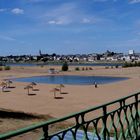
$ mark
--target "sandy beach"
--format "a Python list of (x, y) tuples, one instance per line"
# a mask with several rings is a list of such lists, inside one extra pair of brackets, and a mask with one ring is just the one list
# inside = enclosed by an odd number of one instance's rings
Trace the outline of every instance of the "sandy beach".
[[(8, 92), (0, 92), (0, 108), (5, 109), (9, 109), (15, 111), (22, 111), (26, 113), (31, 113), (49, 115), (57, 118), (79, 111), (99, 105), (106, 103), (131, 94), (135, 93), (140, 91), (140, 68), (136, 67), (130, 68), (113, 68), (106, 69), (103, 67), (93, 67), (93, 70), (83, 71), (75, 71), (74, 66), (70, 66), (70, 71), (66, 72), (61, 72), (57, 74), (62, 75), (85, 75), (112, 76), (127, 77), (130, 79), (122, 81), (109, 84), (98, 85), (98, 88), (95, 88), (94, 85), (67, 85), (61, 90), (66, 94), (57, 94), (58, 99), (54, 99), (53, 93), (49, 92), (57, 85), (45, 84), (37, 84), (36, 88), (39, 90), (30, 92), (34, 95), (27, 96), (27, 92), (24, 88), (28, 83), (17, 82), (13, 82), (12, 86), (15, 86), (15, 88), (10, 88)], [(19, 77), (26, 77), (42, 75), (48, 75), (47, 69), (51, 68), (46, 66), (42, 67), (14, 67), (9, 71), (0, 71), (0, 80)], [(61, 69), (58, 65), (55, 69)]]

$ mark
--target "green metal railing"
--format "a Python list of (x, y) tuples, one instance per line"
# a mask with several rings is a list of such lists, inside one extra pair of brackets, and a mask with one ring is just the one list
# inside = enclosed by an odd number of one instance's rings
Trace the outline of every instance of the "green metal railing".
[[(0, 140), (4, 140), (9, 138), (16, 137), (18, 136), (39, 128), (42, 128), (43, 134), (43, 136), (41, 136), (40, 140), (68, 140), (67, 135), (69, 135), (69, 140), (80, 140), (78, 139), (86, 140), (92, 140), (96, 139), (101, 140), (111, 140), (109, 139), (118, 140), (136, 140), (140, 139), (140, 92), (114, 101), (103, 105), (88, 109), (59, 119), (56, 119), (41, 123), (25, 128), (14, 131), (0, 135)], [(68, 122), (70, 125), (66, 128), (62, 127), (61, 126), (62, 130), (57, 130), (56, 132), (50, 133), (50, 129), (56, 125), (57, 124), (61, 123), (63, 127), (62, 122)], [(82, 134), (79, 139), (78, 136), (79, 131), (83, 133)]]

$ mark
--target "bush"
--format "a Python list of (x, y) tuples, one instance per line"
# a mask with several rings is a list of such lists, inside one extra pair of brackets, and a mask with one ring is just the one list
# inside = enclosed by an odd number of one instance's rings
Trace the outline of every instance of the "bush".
[(140, 60), (137, 64), (137, 66), (139, 66), (140, 68)]
[(109, 67), (110, 66), (105, 66), (105, 69), (108, 69)]
[(93, 70), (92, 67), (89, 67), (89, 70)]
[(122, 67), (125, 68), (129, 67), (129, 64), (126, 62), (125, 62)]
[(83, 66), (82, 70), (84, 71), (85, 69)]
[(123, 66), (123, 68), (132, 67), (138, 67), (136, 66), (140, 67), (140, 62), (133, 62), (135, 63), (129, 62), (125, 62)]
[(138, 64), (136, 60), (134, 63), (134, 66), (138, 66)]
[(0, 65), (0, 71), (4, 70), (3, 69), (2, 65), (1, 67)]
[(62, 71), (68, 71), (68, 65), (66, 61), (62, 66)]
[(9, 66), (5, 66), (4, 69), (6, 70), (10, 70), (12, 68)]
[(43, 64), (39, 66), (42, 68), (45, 66)]
[(76, 67), (75, 70), (78, 71), (81, 69), (78, 67)]
[(120, 66), (116, 65), (115, 64), (115, 68), (118, 68)]

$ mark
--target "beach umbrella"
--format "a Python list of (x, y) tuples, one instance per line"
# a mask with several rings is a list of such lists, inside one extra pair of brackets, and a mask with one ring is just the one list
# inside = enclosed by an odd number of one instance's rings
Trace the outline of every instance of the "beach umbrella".
[(4, 89), (7, 88), (7, 83), (5, 82), (1, 82), (0, 85), (2, 89), (2, 92), (4, 92)]
[(58, 87), (60, 89), (60, 93), (61, 93), (61, 89), (65, 87), (63, 84), (59, 84)]
[(35, 82), (32, 82), (28, 85), (32, 86), (32, 89), (33, 91), (33, 87), (37, 85)]
[(34, 88), (30, 85), (28, 85), (23, 89), (27, 89), (28, 95), (30, 94), (30, 89)]
[(56, 98), (56, 92), (61, 90), (57, 88), (54, 88), (50, 91), (54, 93), (54, 98)]
[(13, 80), (7, 79), (5, 80), (8, 86), (9, 88), (10, 86), (10, 84), (14, 83), (11, 81)]
[(31, 86), (32, 84), (33, 86), (38, 85), (34, 82), (31, 82)]

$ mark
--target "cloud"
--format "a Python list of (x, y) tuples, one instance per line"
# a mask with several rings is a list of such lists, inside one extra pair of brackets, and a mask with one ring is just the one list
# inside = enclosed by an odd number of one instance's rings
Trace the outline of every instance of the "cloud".
[(53, 25), (54, 24), (58, 25), (62, 25), (66, 24), (66, 23), (60, 20), (52, 20), (48, 21), (48, 24)]
[(56, 24), (56, 21), (55, 20), (52, 20), (48, 21), (48, 24)]
[(59, 16), (61, 17), (57, 17), (56, 19), (48, 21), (48, 24), (52, 24), (61, 25), (66, 25), (72, 23), (72, 21), (69, 17), (63, 16)]
[(16, 39), (12, 37), (0, 35), (0, 39), (8, 41), (16, 41)]
[(24, 14), (24, 10), (19, 8), (10, 9), (2, 8), (1, 7), (0, 12), (6, 12), (7, 10), (8, 13), (12, 12), (14, 14)]
[(62, 4), (57, 7), (56, 7), (53, 9), (47, 12), (44, 16), (49, 17), (57, 17), (67, 15), (73, 14), (71, 13), (75, 12), (76, 8), (77, 8), (75, 4), (76, 3), (64, 3), (66, 4)]
[(64, 3), (66, 4), (62, 4), (50, 10), (46, 11), (46, 13), (40, 17), (42, 21), (43, 19), (44, 23), (51, 24), (64, 25), (69, 24), (76, 21), (76, 19), (77, 15), (74, 13), (77, 13), (76, 6), (74, 3)]
[(83, 18), (82, 21), (82, 23), (90, 23), (91, 22), (90, 19), (86, 18)]
[(94, 24), (100, 22), (104, 20), (104, 21), (106, 20), (102, 18), (102, 19), (98, 17), (93, 16), (89, 16), (85, 18), (83, 18), (81, 23), (88, 24)]
[(39, 17), (39, 22), (40, 20), (44, 23), (42, 24), (57, 25), (61, 25), (78, 24), (93, 24), (97, 22), (99, 22), (102, 20), (98, 17), (93, 16), (95, 15), (90, 15), (81, 10), (78, 6), (80, 6), (76, 3), (72, 3), (73, 2), (69, 3), (64, 3), (50, 10), (48, 10), (44, 13), (45, 14)]
[(0, 12), (4, 12), (8, 10), (6, 9), (0, 9)]
[(7, 42), (7, 41), (10, 42), (17, 43), (23, 45), (23, 44), (26, 45), (31, 46), (32, 44), (24, 41), (22, 40), (17, 40), (17, 39), (10, 36), (6, 36), (8, 35), (4, 36), (6, 35), (0, 35), (0, 40), (3, 40)]
[(19, 8), (15, 8), (10, 11), (14, 14), (18, 14), (16, 15), (20, 14), (24, 14), (24, 10)]
[(47, 24), (53, 25), (54, 24), (58, 25), (62, 25), (66, 23), (60, 20), (51, 20), (47, 22), (49, 23)]
[(140, 3), (140, 0), (130, 0), (129, 3), (132, 4)]

